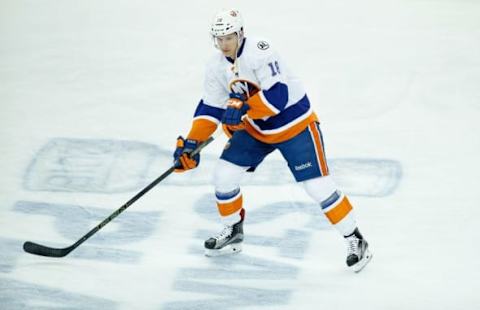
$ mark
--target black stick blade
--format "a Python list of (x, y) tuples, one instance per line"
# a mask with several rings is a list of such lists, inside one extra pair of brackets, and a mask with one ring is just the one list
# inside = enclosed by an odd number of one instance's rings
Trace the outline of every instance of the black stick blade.
[(44, 246), (33, 242), (28, 241), (24, 243), (23, 247), (24, 251), (29, 253), (32, 254), (50, 257), (63, 257), (70, 253), (73, 249), (72, 247), (63, 248), (61, 249)]

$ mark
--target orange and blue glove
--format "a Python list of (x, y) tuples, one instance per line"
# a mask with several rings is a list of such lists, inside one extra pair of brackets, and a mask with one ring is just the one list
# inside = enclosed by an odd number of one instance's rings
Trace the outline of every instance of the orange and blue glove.
[(193, 156), (193, 158), (190, 157), (190, 153), (197, 148), (199, 142), (195, 140), (189, 139), (184, 139), (181, 135), (177, 139), (176, 149), (173, 155), (174, 159), (175, 167), (175, 172), (184, 172), (184, 171), (196, 168), (200, 162), (200, 155), (199, 153)]
[(233, 132), (239, 130), (245, 129), (245, 125), (242, 118), (247, 112), (250, 108), (246, 102), (246, 98), (241, 94), (231, 93), (227, 102), (227, 108), (223, 116), (222, 120), (222, 124), (229, 130)]

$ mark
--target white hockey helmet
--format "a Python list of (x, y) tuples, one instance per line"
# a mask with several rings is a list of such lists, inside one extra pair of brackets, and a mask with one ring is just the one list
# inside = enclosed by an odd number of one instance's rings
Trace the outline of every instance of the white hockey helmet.
[(243, 39), (244, 31), (244, 26), (243, 19), (239, 11), (234, 9), (230, 9), (228, 10), (223, 10), (219, 12), (215, 15), (213, 20), (211, 24), (210, 33), (214, 39), (220, 36), (225, 36), (231, 34), (236, 33), (238, 37), (239, 43), (241, 43)]

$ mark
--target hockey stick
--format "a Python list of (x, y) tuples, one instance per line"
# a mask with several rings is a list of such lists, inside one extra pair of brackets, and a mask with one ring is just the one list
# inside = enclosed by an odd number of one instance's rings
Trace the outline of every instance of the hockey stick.
[[(53, 248), (28, 241), (24, 243), (23, 247), (24, 251), (32, 254), (50, 257), (63, 257), (67, 255), (79, 246), (102, 228), (130, 206), (141, 197), (172, 173), (175, 169), (176, 161), (171, 167), (160, 176), (133, 197), (108, 217), (73, 244), (71, 246), (64, 248)], [(216, 138), (211, 137), (199, 145), (189, 156), (194, 156), (200, 152), (201, 150)]]

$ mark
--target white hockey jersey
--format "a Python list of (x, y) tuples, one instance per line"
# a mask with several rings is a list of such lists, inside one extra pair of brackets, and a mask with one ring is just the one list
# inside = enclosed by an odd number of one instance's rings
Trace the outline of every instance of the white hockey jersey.
[(277, 143), (285, 141), (295, 136), (305, 129), (309, 123), (318, 120), (311, 108), (309, 100), (300, 81), (291, 73), (276, 51), (272, 48), (267, 40), (246, 37), (238, 51), (235, 66), (233, 60), (224, 56), (220, 51), (207, 64), (204, 86), (204, 94), (195, 111), (193, 127), (187, 137), (198, 140), (205, 140), (216, 128), (220, 122), (226, 108), (226, 103), (231, 92), (244, 93), (248, 98), (247, 102), (250, 107), (244, 120), (247, 132), (257, 139), (267, 143)]

